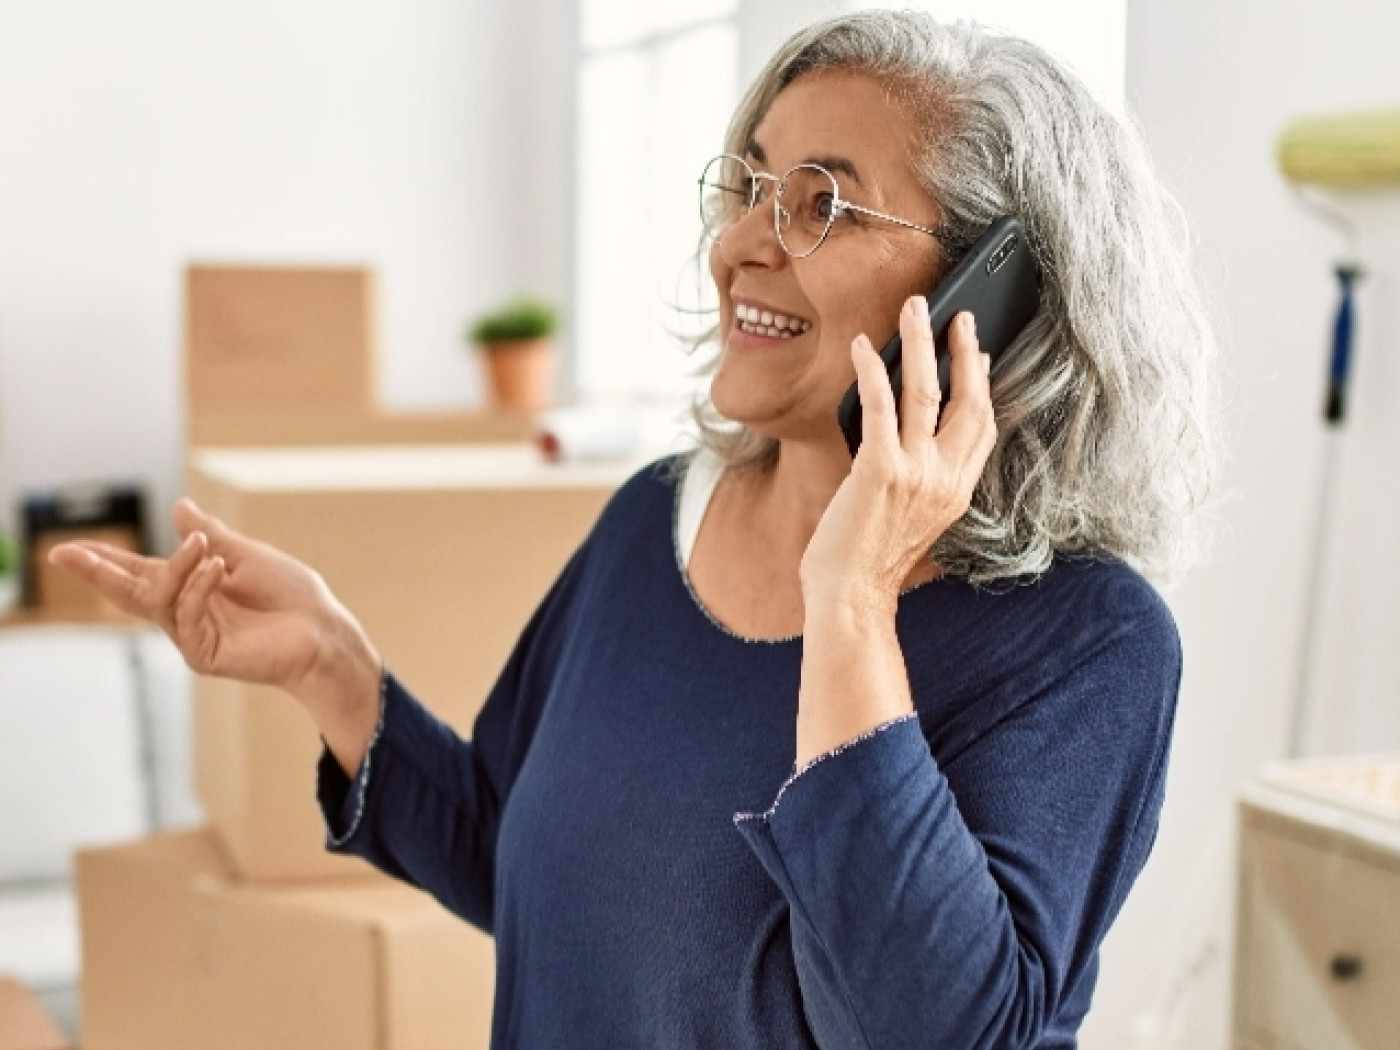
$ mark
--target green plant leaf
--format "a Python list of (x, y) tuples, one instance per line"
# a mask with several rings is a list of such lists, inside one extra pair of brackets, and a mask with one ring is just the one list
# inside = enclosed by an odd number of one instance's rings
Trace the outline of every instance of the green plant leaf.
[(529, 296), (518, 296), (496, 310), (482, 316), (471, 324), (466, 334), (471, 343), (478, 345), (545, 338), (551, 336), (556, 332), (559, 320), (556, 308), (544, 300)]

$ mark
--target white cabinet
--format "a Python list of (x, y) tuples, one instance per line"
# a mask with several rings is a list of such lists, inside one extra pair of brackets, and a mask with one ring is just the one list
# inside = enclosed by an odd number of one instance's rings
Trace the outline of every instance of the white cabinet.
[(189, 699), (193, 677), (174, 647), (159, 630), (43, 624), (0, 629), (0, 974), (18, 978), (72, 1031), (80, 960), (77, 908), (69, 878), (75, 848), (138, 838), (159, 827), (197, 823), (203, 818), (189, 788)]
[(1400, 760), (1400, 756), (1308, 761), (1276, 765), (1246, 790), (1241, 802), (1239, 887), (1236, 953), (1234, 1037), (1235, 1050), (1400, 1050)]

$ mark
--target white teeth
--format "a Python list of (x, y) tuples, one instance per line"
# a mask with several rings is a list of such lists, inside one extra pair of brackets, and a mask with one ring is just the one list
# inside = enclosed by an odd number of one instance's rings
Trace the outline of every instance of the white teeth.
[(735, 313), (741, 328), (750, 333), (776, 337), (787, 338), (807, 332), (811, 327), (811, 323), (800, 318), (780, 314), (741, 304), (735, 304)]
[(791, 339), (797, 334), (789, 330), (780, 330), (775, 327), (758, 325), (741, 320), (738, 327), (746, 333), (760, 335), (770, 338), (783, 339)]

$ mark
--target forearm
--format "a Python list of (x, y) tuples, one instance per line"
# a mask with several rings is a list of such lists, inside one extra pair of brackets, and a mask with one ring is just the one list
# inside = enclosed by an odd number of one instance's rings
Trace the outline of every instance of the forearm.
[(806, 1015), (819, 1045), (904, 1050), (927, 1047), (954, 1050), (994, 1047), (1015, 1050), (1037, 1045), (1046, 1006), (1038, 952), (1023, 949), (1011, 914), (981, 848), (965, 824), (915, 718), (896, 719), (885, 729), (869, 734), (837, 756), (814, 765), (786, 786), (780, 800), (766, 814), (742, 816), (735, 824), (790, 904), (794, 960)]
[[(383, 714), (376, 722), (372, 752), (363, 757), (354, 776), (346, 775), (344, 760), (327, 747), (318, 768), (318, 797), (327, 826), (329, 847), (334, 851), (361, 857), (384, 872), (427, 891), (457, 915), (489, 931), (491, 922), (495, 843), (499, 824), (501, 794), (490, 780), (490, 761), (473, 742), (464, 739), (419, 703), (390, 672), (382, 676)], [(489, 732), (482, 737), (489, 747)]]
[(914, 710), (904, 659), (895, 630), (895, 601), (872, 595), (843, 595), (823, 598), (808, 597), (804, 623), (803, 652), (797, 723), (796, 765), (799, 769), (815, 758), (888, 721)]

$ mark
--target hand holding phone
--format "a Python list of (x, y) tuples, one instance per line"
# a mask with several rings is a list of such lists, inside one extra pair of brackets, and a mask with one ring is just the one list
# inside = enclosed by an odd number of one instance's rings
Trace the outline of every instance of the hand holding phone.
[[(1010, 215), (993, 223), (963, 259), (928, 295), (930, 323), (934, 332), (940, 389), (945, 403), (950, 395), (948, 338), (948, 326), (954, 316), (965, 309), (975, 316), (980, 349), (991, 356), (993, 364), (1029, 323), (1039, 307), (1039, 271), (1029, 249), (1022, 224)], [(838, 421), (853, 459), (860, 447), (862, 432), (862, 414), (857, 385), (852, 383), (838, 407)], [(902, 340), (897, 332), (880, 352), (888, 371), (898, 414), (902, 397)]]

